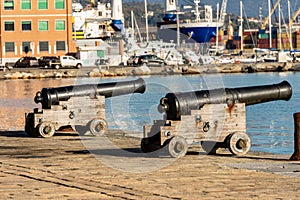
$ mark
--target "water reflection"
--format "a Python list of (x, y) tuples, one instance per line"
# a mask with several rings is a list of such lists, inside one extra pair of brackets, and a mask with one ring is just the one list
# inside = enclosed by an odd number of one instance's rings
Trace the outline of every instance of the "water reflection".
[(0, 117), (1, 121), (0, 126), (0, 130), (24, 130), (24, 121), (26, 112), (32, 112), (32, 109), (40, 105), (35, 104), (33, 100), (35, 95), (37, 91), (44, 87), (54, 87), (69, 84), (74, 84), (75, 79), (46, 79), (42, 80), (36, 79), (31, 79), (29, 80), (4, 80), (0, 81), (0, 92), (1, 90), (0, 99)]

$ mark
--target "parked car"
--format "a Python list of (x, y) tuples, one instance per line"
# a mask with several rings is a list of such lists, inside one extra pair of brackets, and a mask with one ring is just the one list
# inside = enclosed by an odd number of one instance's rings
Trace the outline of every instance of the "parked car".
[(128, 66), (133, 65), (137, 65), (138, 63), (139, 57), (137, 56), (130, 56), (127, 61), (127, 64)]
[(143, 55), (139, 56), (138, 60), (138, 64), (143, 64), (145, 63), (149, 65), (155, 64), (154, 65), (160, 64), (158, 65), (164, 65), (165, 63), (165, 61), (164, 60), (160, 58), (155, 55), (147, 54), (148, 55)]
[(73, 67), (78, 68), (78, 69), (82, 67), (83, 63), (81, 60), (77, 59), (72, 56), (59, 56), (58, 59), (55, 59), (49, 62), (50, 67), (53, 68), (58, 69), (64, 67), (62, 68), (67, 67)]
[(50, 67), (50, 62), (54, 60), (58, 60), (58, 57), (56, 56), (43, 56), (39, 58), (38, 61), (40, 67), (46, 67), (44, 68)]
[(17, 68), (20, 67), (38, 67), (39, 65), (38, 61), (36, 57), (24, 56), (26, 57), (22, 57), (16, 61), (13, 67)]

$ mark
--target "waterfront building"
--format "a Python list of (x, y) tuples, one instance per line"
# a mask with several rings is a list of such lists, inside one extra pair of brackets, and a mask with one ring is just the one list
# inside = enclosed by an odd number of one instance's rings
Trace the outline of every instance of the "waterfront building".
[(75, 2), (72, 4), (73, 10), (73, 40), (84, 39), (107, 39), (112, 37), (116, 33), (111, 26), (112, 20), (112, 13), (110, 3), (102, 3), (98, 2), (96, 5), (92, 4), (94, 6), (87, 6), (84, 8), (79, 2)]
[(75, 43), (72, 39), (72, 0), (2, 0), (0, 6), (0, 64), (4, 64), (6, 62), (14, 61), (18, 58), (25, 55), (39, 57), (46, 55), (63, 55), (69, 53), (76, 53), (76, 47)]

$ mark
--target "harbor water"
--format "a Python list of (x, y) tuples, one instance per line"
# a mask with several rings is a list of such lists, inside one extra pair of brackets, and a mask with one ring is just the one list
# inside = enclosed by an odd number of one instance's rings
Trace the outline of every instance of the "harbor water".
[[(293, 91), (293, 97), (288, 101), (275, 101), (246, 107), (247, 127), (247, 131), (252, 141), (252, 145), (251, 150), (264, 152), (284, 154), (293, 154), (294, 135), (293, 113), (300, 112), (300, 73), (285, 72), (287, 73), (264, 73), (242, 74), (224, 74), (173, 76), (157, 76), (141, 77), (146, 81), (147, 88), (145, 94), (133, 94), (115, 97), (106, 99), (106, 116), (110, 129), (121, 129), (126, 132), (133, 133), (137, 137), (143, 137), (143, 126), (147, 124), (153, 124), (152, 120), (163, 119), (163, 114), (158, 112), (157, 108), (160, 98), (164, 97), (167, 92), (180, 92), (205, 89), (224, 88), (231, 88), (260, 85), (277, 84), (286, 79), (292, 85)], [(132, 80), (138, 77), (119, 77), (115, 78), (89, 78), (67, 79), (48, 79), (16, 80), (0, 80), (0, 117), (1, 121), (0, 126), (0, 131), (17, 131), (24, 130), (24, 120), (26, 112), (32, 112), (32, 109), (41, 106), (34, 103), (33, 99), (37, 91), (44, 87), (51, 87), (64, 86), (76, 84), (97, 84), (106, 82)]]

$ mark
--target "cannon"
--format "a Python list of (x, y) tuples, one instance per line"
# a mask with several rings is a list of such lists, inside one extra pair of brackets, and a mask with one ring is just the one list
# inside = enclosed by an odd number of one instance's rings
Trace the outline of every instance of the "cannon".
[(52, 137), (56, 131), (69, 126), (81, 133), (89, 133), (95, 136), (101, 135), (105, 133), (108, 127), (105, 115), (105, 98), (134, 93), (144, 93), (146, 88), (144, 80), (140, 78), (132, 81), (115, 82), (98, 84), (77, 85), (53, 88), (43, 88), (41, 91), (37, 92), (34, 99), (35, 103), (42, 105), (42, 109), (38, 108), (34, 108), (32, 113), (25, 113), (25, 132), (30, 136), (35, 137), (39, 136), (47, 138), (48, 137)]
[(116, 96), (133, 93), (143, 93), (145, 90), (145, 84), (144, 80), (140, 78), (134, 81), (114, 82), (110, 83), (96, 84), (79, 85), (73, 86), (69, 86), (54, 88), (43, 88), (39, 93), (38, 91), (34, 99), (35, 103), (41, 103), (43, 109), (50, 109), (52, 105), (58, 105), (60, 101), (66, 101), (73, 97), (87, 96), (94, 97), (97, 95), (108, 97)]
[(278, 100), (284, 100), (288, 101), (292, 95), (292, 87), (286, 80), (278, 84), (257, 86), (234, 88), (222, 88), (210, 90), (206, 90), (178, 93), (168, 93), (161, 99), (158, 107), (159, 111), (165, 113), (164, 120), (154, 120), (153, 125), (148, 125), (144, 126), (144, 136), (141, 142), (141, 148), (144, 153), (152, 152), (165, 147), (172, 157), (180, 157), (185, 155), (189, 146), (193, 144), (201, 144), (202, 149), (210, 154), (215, 154), (221, 148), (228, 148), (233, 155), (244, 155), (250, 150), (251, 144), (250, 138), (246, 133), (246, 111), (245, 106)]

